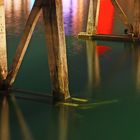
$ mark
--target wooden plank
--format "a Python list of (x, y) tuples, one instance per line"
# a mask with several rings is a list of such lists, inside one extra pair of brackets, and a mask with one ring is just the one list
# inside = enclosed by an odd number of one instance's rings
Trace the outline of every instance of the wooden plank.
[(62, 101), (67, 99), (70, 98), (68, 83), (68, 70), (67, 66), (66, 47), (64, 29), (64, 25), (62, 11), (62, 1), (60, 0), (44, 0), (43, 3), (43, 13), (45, 28), (47, 45), (48, 53), (48, 58), (49, 64), (50, 74), (52, 85), (53, 95), (54, 101)]
[(134, 33), (136, 37), (140, 37), (140, 0), (134, 0), (134, 8), (133, 13), (134, 11), (133, 18), (134, 16), (133, 20), (133, 23)]
[(87, 26), (86, 32), (89, 34), (96, 34), (97, 27), (98, 23), (99, 11), (100, 4), (100, 0), (90, 0), (89, 5), (88, 17)]
[(125, 41), (136, 42), (140, 42), (140, 38), (139, 37), (135, 37), (131, 35), (115, 35), (109, 34), (111, 35), (107, 34), (109, 35), (105, 34), (101, 34), (91, 35), (84, 32), (82, 32), (77, 36), (81, 39), (90, 40), (97, 40), (112, 41)]
[(121, 7), (118, 1), (116, 0), (111, 0), (112, 3), (120, 18), (124, 24), (128, 29), (130, 33), (133, 33), (133, 28), (132, 24), (129, 23), (127, 16)]
[(6, 41), (6, 36), (5, 21), (5, 13), (4, 4), (4, 0), (0, 0), (0, 77), (1, 77), (0, 79), (4, 79), (3, 80), (6, 78), (7, 74), (7, 56)]
[(36, 0), (30, 14), (26, 24), (22, 38), (17, 48), (13, 61), (12, 65), (10, 69), (10, 72), (9, 72), (6, 80), (8, 85), (11, 86), (14, 82), (17, 74), (21, 65), (25, 54), (31, 38), (33, 32), (40, 15), (41, 11), (41, 8), (42, 0)]

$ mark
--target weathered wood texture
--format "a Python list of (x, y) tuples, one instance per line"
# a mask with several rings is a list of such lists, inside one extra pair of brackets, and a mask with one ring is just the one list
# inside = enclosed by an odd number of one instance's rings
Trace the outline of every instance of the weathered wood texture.
[(98, 20), (99, 14), (100, 0), (90, 0), (89, 5), (88, 17), (87, 26), (86, 32), (89, 34), (96, 34), (97, 30)]
[(34, 5), (32, 9), (26, 24), (23, 35), (18, 47), (17, 48), (13, 61), (12, 65), (10, 69), (10, 73), (9, 71), (6, 81), (7, 79), (7, 84), (10, 86), (14, 83), (15, 79), (20, 67), (22, 62), (28, 46), (33, 32), (36, 24), (40, 15), (41, 11), (41, 0), (36, 0)]
[(0, 79), (3, 80), (6, 78), (7, 74), (7, 56), (6, 41), (6, 37), (5, 22), (5, 13), (4, 4), (4, 0), (0, 0)]
[(132, 36), (131, 34), (129, 35), (124, 35), (126, 34), (122, 35), (115, 35), (109, 34), (111, 35), (107, 34), (109, 35), (105, 34), (101, 34), (91, 35), (84, 32), (82, 32), (77, 36), (81, 39), (92, 40), (98, 40), (113, 41), (125, 41), (129, 42), (127, 41), (134, 42), (140, 42), (140, 38)]
[(54, 100), (64, 100), (70, 97), (68, 85), (68, 73), (67, 64), (66, 51), (66, 47), (64, 31), (64, 26), (62, 10), (62, 1), (60, 0), (44, 0), (43, 3), (43, 13), (45, 28), (47, 45), (48, 53), (48, 58), (49, 64), (50, 74), (52, 85), (53, 94)]
[(138, 37), (140, 37), (140, 0), (134, 0), (134, 11), (133, 9), (134, 13), (134, 15), (133, 18), (134, 16), (133, 21), (134, 35)]

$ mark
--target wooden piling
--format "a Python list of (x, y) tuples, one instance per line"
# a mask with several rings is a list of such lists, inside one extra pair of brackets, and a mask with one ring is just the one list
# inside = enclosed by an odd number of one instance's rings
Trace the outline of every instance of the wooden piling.
[(133, 21), (134, 34), (136, 37), (140, 37), (140, 0), (134, 0), (134, 11), (133, 9), (134, 13), (133, 18), (134, 16)]
[[(6, 37), (5, 22), (5, 13), (4, 4), (4, 0), (0, 0), (0, 79), (3, 80), (6, 78), (7, 74), (7, 56), (6, 41)], [(1, 81), (0, 83), (2, 83)]]
[(90, 0), (89, 5), (88, 17), (87, 26), (86, 32), (89, 34), (96, 34), (98, 22), (99, 13), (100, 1), (101, 0)]
[(69, 98), (70, 97), (68, 85), (68, 71), (67, 67), (66, 48), (65, 37), (64, 30), (64, 26), (62, 10), (62, 0), (44, 0), (43, 3), (43, 14), (44, 22), (45, 26), (46, 38), (48, 53), (48, 58), (49, 64), (50, 74), (52, 85), (53, 95), (54, 101), (64, 101), (64, 100)]
[(26, 24), (22, 38), (17, 48), (13, 61), (12, 65), (10, 69), (10, 73), (9, 71), (6, 81), (8, 86), (10, 86), (14, 83), (15, 79), (20, 67), (22, 62), (28, 46), (33, 32), (37, 22), (40, 15), (41, 11), (42, 0), (36, 0), (34, 4), (28, 19)]

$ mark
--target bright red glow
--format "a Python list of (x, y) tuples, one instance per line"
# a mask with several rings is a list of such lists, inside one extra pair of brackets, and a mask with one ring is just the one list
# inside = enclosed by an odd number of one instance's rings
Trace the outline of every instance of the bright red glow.
[(111, 34), (112, 32), (113, 22), (114, 12), (114, 8), (111, 2), (111, 0), (100, 0), (100, 8), (99, 13), (98, 26), (97, 33), (102, 34)]
[(102, 55), (111, 50), (111, 47), (107, 46), (96, 46), (97, 52), (99, 55)]
[[(100, 0), (100, 6), (99, 15), (98, 24), (97, 33), (100, 34), (112, 34), (113, 22), (114, 12), (114, 8), (111, 2), (111, 0)], [(111, 47), (105, 46), (97, 46), (96, 48), (99, 55), (101, 55), (107, 52), (111, 49)]]

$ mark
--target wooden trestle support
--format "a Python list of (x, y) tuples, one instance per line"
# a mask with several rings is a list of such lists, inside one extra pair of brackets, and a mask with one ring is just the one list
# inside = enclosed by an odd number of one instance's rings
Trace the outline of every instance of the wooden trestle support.
[(0, 0), (0, 86), (1, 90), (5, 90), (7, 91), (13, 84), (15, 80), (20, 67), (29, 44), (31, 38), (35, 27), (42, 11), (46, 35), (46, 39), (48, 52), (48, 58), (49, 64), (50, 74), (52, 85), (53, 100), (56, 101), (64, 101), (69, 98), (70, 98), (68, 82), (68, 70), (67, 66), (66, 49), (65, 37), (64, 30), (64, 26), (62, 10), (62, 0), (35, 0), (35, 2), (32, 9), (28, 19), (24, 30), (23, 35), (19, 44), (16, 51), (11, 68), (7, 75), (7, 62), (6, 41), (5, 24), (4, 5), (4, 0)]
[(93, 39), (106, 40), (124, 41), (140, 41), (140, 1), (138, 0), (134, 0), (134, 9), (132, 15), (133, 13), (134, 20), (133, 18), (133, 23), (129, 23), (128, 17), (127, 16), (121, 7), (118, 1), (116, 0), (109, 0), (111, 1), (113, 6), (114, 6), (115, 10), (120, 18), (120, 19), (126, 27), (128, 31), (128, 34), (118, 35), (112, 35), (99, 34), (97, 33), (97, 29), (99, 13), (100, 4), (101, 0), (90, 0), (89, 5), (88, 19), (87, 23), (87, 27), (86, 32), (82, 32), (78, 34), (79, 38), (86, 39), (90, 39), (95, 40)]

